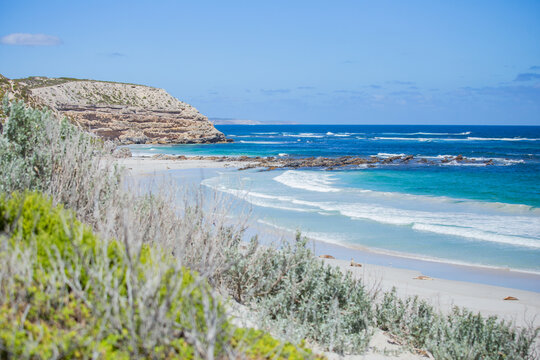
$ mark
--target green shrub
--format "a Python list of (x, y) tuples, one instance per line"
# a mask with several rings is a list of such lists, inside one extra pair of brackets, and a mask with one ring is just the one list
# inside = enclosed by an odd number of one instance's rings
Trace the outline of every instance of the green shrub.
[(296, 339), (306, 338), (324, 345), (328, 349), (340, 352), (361, 352), (365, 350), (371, 336), (372, 312), (372, 298), (367, 292), (361, 282), (352, 278), (350, 274), (344, 274), (337, 268), (325, 265), (322, 261), (315, 259), (313, 254), (306, 246), (307, 240), (298, 234), (295, 243), (285, 243), (281, 249), (267, 248), (258, 248), (257, 239), (253, 239), (246, 251), (231, 250), (229, 255), (232, 259), (230, 268), (224, 280), (236, 300), (253, 306), (264, 315), (274, 329), (281, 329), (284, 333), (293, 327)]
[[(191, 357), (213, 347), (216, 353), (223, 351), (229, 338), (230, 326), (226, 321), (223, 308), (212, 294), (211, 288), (193, 273), (175, 265), (171, 258), (144, 245), (136, 252), (117, 241), (102, 241), (92, 234), (89, 228), (76, 220), (72, 213), (59, 206), (53, 207), (51, 201), (36, 193), (16, 194), (10, 197), (3, 195), (0, 199), (0, 229), (5, 233), (1, 240), (2, 251), (0, 255), (1, 280), (0, 319), (0, 348), (4, 355), (22, 357), (38, 357), (83, 358), (95, 353), (104, 358), (126, 358), (134, 356), (177, 358)], [(217, 331), (216, 339), (206, 339), (207, 332)], [(210, 314), (218, 319), (209, 319)]]
[(224, 357), (244, 357), (248, 359), (299, 359), (315, 357), (308, 349), (279, 341), (260, 331), (251, 329), (235, 329), (227, 320), (224, 309), (209, 285), (197, 274), (178, 265), (174, 258), (159, 249), (143, 244), (135, 250), (136, 244), (114, 240), (105, 241), (95, 236), (89, 228), (78, 221), (73, 213), (60, 206), (53, 206), (51, 201), (38, 193), (0, 195), (0, 358), (78, 358), (125, 359), (137, 357), (163, 359), (190, 359)]
[(39, 188), (43, 187), (42, 181), (50, 177), (51, 167), (46, 155), (45, 147), (39, 145), (45, 132), (44, 127), (45, 119), (51, 115), (44, 112), (25, 107), (23, 102), (18, 102), (11, 105), (7, 102), (7, 98), (3, 100), (3, 110), (7, 117), (0, 138), (0, 169), (2, 176), (0, 183), (0, 191), (10, 191), (31, 188)]
[(437, 311), (425, 301), (420, 300), (416, 297), (404, 300), (397, 297), (395, 290), (384, 294), (382, 302), (376, 306), (376, 314), (377, 326), (396, 335), (413, 347), (431, 352), (436, 359), (532, 359), (534, 355), (532, 347), (540, 329), (526, 328), (517, 329), (495, 317), (486, 318), (467, 310), (455, 307), (450, 314), (444, 315)]
[(233, 341), (235, 347), (242, 349), (242, 353), (250, 358), (257, 359), (291, 360), (310, 359), (324, 359), (324, 357), (314, 355), (311, 350), (307, 349), (302, 341), (299, 347), (294, 345), (289, 342), (283, 342), (276, 339), (263, 331), (252, 329), (240, 328), (235, 331)]

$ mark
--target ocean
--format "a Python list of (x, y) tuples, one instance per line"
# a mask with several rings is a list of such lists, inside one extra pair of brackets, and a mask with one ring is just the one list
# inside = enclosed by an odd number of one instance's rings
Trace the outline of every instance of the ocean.
[[(540, 274), (540, 126), (457, 126), (285, 125), (232, 125), (216, 127), (236, 142), (224, 144), (164, 146), (150, 145), (130, 145), (133, 155), (151, 155), (159, 153), (193, 155), (232, 155), (298, 157), (315, 156), (334, 157), (347, 155), (387, 157), (406, 154), (435, 160), (458, 155), (475, 159), (474, 163), (454, 161), (432, 164), (415, 162), (378, 165), (372, 168), (365, 166), (329, 171), (320, 169), (220, 171), (202, 181), (204, 186), (246, 201), (254, 208), (259, 224), (290, 232), (299, 230), (312, 239), (345, 247), (451, 264), (459, 264)], [(493, 165), (485, 164), (489, 159), (493, 159)]]

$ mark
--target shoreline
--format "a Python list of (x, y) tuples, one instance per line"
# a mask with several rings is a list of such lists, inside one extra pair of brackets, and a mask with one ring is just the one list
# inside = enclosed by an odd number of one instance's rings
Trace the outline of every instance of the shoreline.
[[(246, 164), (258, 164), (255, 162), (249, 162), (245, 160), (236, 161), (234, 157), (227, 156), (225, 160), (219, 160), (209, 159), (205, 156), (192, 159), (189, 155), (186, 160), (168, 159), (160, 159), (144, 156), (135, 156), (129, 158), (117, 159), (117, 161), (127, 168), (133, 176), (164, 175), (167, 171), (184, 170), (195, 170), (199, 169), (214, 170), (222, 169), (241, 170)], [(402, 259), (405, 261), (420, 262), (473, 269), (489, 272), (511, 273), (537, 277), (540, 281), (540, 272), (533, 270), (512, 268), (470, 263), (429, 257), (425, 256), (399, 252), (385, 249), (372, 248), (356, 244), (340, 243), (317, 238), (310, 238), (311, 241), (318, 243), (345, 249), (356, 252), (370, 254), (395, 260)], [(282, 234), (295, 235), (290, 231), (264, 221), (258, 222), (257, 226), (265, 228), (264, 232), (274, 231), (278, 231)], [(540, 294), (540, 283), (537, 290)]]
[[(401, 259), (404, 261), (430, 263), (436, 265), (452, 266), (456, 267), (473, 269), (479, 271), (505, 273), (513, 273), (517, 275), (536, 277), (540, 280), (540, 271), (503, 267), (492, 265), (477, 264), (431, 257), (383, 249), (368, 247), (360, 245), (342, 242), (328, 241), (320, 238), (316, 238), (305, 235), (312, 241), (316, 243), (325, 244), (324, 246), (341, 248), (358, 253), (362, 253), (385, 258), (397, 260)], [(290, 237), (295, 235), (293, 232), (268, 223), (260, 223), (265, 226), (280, 230), (284, 233), (288, 233)], [(540, 292), (540, 282), (536, 292)]]
[[(166, 159), (160, 159), (144, 156), (133, 156), (135, 157), (117, 159), (118, 162), (129, 170), (132, 176), (164, 175), (168, 171), (205, 169), (209, 171), (222, 169), (241, 170), (246, 163), (253, 164), (256, 162), (250, 163), (245, 160), (241, 161), (234, 160), (234, 157), (226, 157), (228, 160), (208, 160), (206, 156), (193, 159), (188, 156), (186, 160)], [(355, 244), (333, 242), (318, 238), (310, 238), (311, 241), (329, 246), (333, 246), (356, 252), (370, 254), (396, 260), (397, 264), (401, 258), (405, 261), (420, 262), (467, 268), (489, 272), (493, 272), (522, 274), (526, 276), (534, 276), (540, 278), (540, 273), (539, 271), (470, 263), (429, 257), (383, 249), (371, 248)], [(269, 232), (269, 228), (282, 234), (294, 235), (294, 233), (264, 221), (257, 224), (265, 228), (264, 232)], [(540, 283), (537, 290), (540, 294)]]
[[(520, 326), (524, 326), (531, 322), (540, 327), (540, 275), (512, 269), (504, 269), (433, 261), (411, 257), (379, 253), (370, 249), (353, 249), (339, 244), (329, 243), (313, 239), (315, 255), (331, 255), (336, 259), (323, 259), (327, 263), (337, 266), (344, 271), (351, 270), (354, 276), (363, 280), (367, 286), (378, 286), (385, 291), (395, 287), (400, 296), (418, 296), (429, 301), (443, 311), (450, 311), (453, 306), (462, 306), (488, 316), (497, 315)], [(117, 159), (118, 164), (125, 166), (132, 177), (145, 177), (155, 175), (166, 175), (169, 171), (186, 170), (185, 177), (189, 178), (189, 172), (194, 179), (203, 173), (219, 171), (221, 169), (238, 169), (247, 162), (202, 160), (162, 160), (145, 157)], [(256, 226), (250, 226), (248, 233), (258, 233), (266, 236), (285, 235), (290, 239), (290, 233), (257, 222)], [(495, 285), (486, 283), (485, 279), (500, 279), (503, 284), (514, 285), (521, 280), (538, 283), (538, 291), (520, 289), (515, 287)], [(351, 257), (362, 267), (350, 267)], [(508, 296), (513, 296), (520, 300), (502, 300)], [(428, 280), (414, 279), (423, 275), (429, 276)]]

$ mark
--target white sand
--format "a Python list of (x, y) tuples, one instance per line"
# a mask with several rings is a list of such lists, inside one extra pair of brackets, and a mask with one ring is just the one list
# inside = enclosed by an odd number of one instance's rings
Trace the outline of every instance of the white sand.
[[(519, 326), (526, 326), (532, 323), (536, 326), (540, 326), (540, 293), (475, 283), (432, 278), (425, 280), (414, 279), (422, 274), (418, 271), (401, 269), (368, 264), (364, 264), (360, 267), (353, 267), (350, 260), (324, 259), (327, 263), (338, 267), (344, 271), (351, 271), (356, 278), (362, 279), (368, 288), (377, 289), (387, 291), (395, 287), (400, 297), (415, 296), (427, 300), (437, 308), (444, 312), (450, 311), (453, 306), (465, 307), (475, 312), (479, 312), (486, 316), (494, 315), (513, 322)], [(243, 167), (247, 162), (200, 160), (157, 160), (149, 158), (128, 158), (119, 160), (119, 163), (129, 169), (132, 175), (149, 175), (157, 172), (176, 169)], [(347, 357), (347, 359), (426, 359), (426, 357), (401, 351), (401, 347), (397, 345), (386, 335), (379, 331), (372, 339), (369, 352), (364, 355)], [(329, 358), (337, 360), (336, 354), (326, 353)], [(514, 297), (519, 300), (502, 300), (508, 296)], [(401, 354), (390, 355), (396, 352)]]
[(238, 168), (243, 167), (249, 164), (248, 162), (230, 161), (198, 160), (167, 160), (155, 159), (147, 157), (130, 157), (132, 158), (118, 159), (117, 162), (128, 169), (131, 175), (137, 176), (142, 175), (150, 175), (159, 172), (170, 170), (208, 168)]

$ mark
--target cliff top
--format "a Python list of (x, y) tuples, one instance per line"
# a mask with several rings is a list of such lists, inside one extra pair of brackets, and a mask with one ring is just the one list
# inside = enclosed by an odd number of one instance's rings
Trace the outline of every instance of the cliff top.
[(62, 108), (67, 105), (72, 106), (122, 106), (171, 111), (184, 111), (192, 106), (175, 98), (162, 89), (137, 84), (85, 79), (79, 79), (66, 77), (52, 78), (37, 76), (15, 79), (9, 79), (0, 74), (0, 96), (7, 92), (11, 93), (15, 97), (29, 102), (30, 98), (38, 99), (40, 103), (54, 109)]
[(45, 78), (33, 77), (16, 81), (20, 84), (24, 84), (29, 87), (31, 96), (39, 99), (48, 106), (54, 108), (85, 106), (124, 106), (156, 110), (179, 111), (193, 110), (191, 106), (175, 98), (162, 89), (141, 85), (113, 82), (65, 78)]
[(31, 89), (32, 89), (57, 85), (69, 82), (86, 81), (98, 82), (102, 83), (106, 83), (125, 84), (130, 85), (145, 86), (130, 83), (126, 83), (109, 81), (98, 80), (88, 79), (82, 79), (66, 77), (51, 78), (42, 76), (30, 76), (30, 77), (14, 79), (12, 80), (14, 81)]

